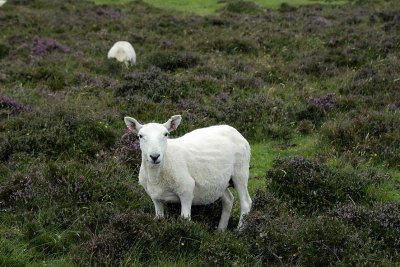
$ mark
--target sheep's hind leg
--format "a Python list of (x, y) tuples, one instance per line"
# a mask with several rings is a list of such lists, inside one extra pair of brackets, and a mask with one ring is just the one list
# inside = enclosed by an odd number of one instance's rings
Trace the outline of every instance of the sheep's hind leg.
[(228, 187), (221, 198), (222, 202), (222, 212), (220, 222), (219, 220), (218, 230), (224, 231), (227, 227), (231, 214), (232, 209), (234, 200), (234, 197), (230, 191)]
[(242, 226), (243, 222), (243, 216), (250, 212), (252, 204), (252, 201), (248, 192), (248, 187), (247, 189), (248, 184), (249, 168), (245, 166), (235, 166), (235, 172), (232, 178), (235, 188), (237, 191), (240, 202), (240, 218), (238, 226), (238, 230), (240, 230)]

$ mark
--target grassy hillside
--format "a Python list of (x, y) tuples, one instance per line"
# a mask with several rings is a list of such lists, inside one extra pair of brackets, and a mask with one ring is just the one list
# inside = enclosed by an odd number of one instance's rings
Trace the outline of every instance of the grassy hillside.
[[(220, 11), (206, 16), (160, 9), (145, 2), (130, 2), (123, 5), (95, 5), (92, 1), (20, 0), (10, 2), (0, 8), (0, 202), (0, 266), (121, 266), (290, 266), (396, 266), (400, 264), (400, 89), (400, 27), (400, 3), (396, 0), (369, 1), (361, 0), (342, 5), (282, 5), (275, 9), (265, 10), (251, 3), (238, 1), (223, 3)], [(252, 152), (249, 187), (254, 204), (241, 232), (234, 231), (239, 218), (237, 200), (227, 233), (215, 232), (221, 210), (221, 202), (203, 207), (194, 207), (192, 221), (179, 219), (179, 206), (169, 204), (167, 220), (155, 220), (152, 201), (137, 183), (140, 152), (135, 136), (127, 132), (122, 118), (129, 114), (142, 122), (165, 121), (173, 114), (182, 114), (183, 120), (173, 138), (197, 128), (217, 124), (229, 124), (238, 129), (251, 143)], [(126, 40), (132, 43), (137, 53), (137, 64), (130, 68), (106, 58), (107, 51), (117, 40)]]

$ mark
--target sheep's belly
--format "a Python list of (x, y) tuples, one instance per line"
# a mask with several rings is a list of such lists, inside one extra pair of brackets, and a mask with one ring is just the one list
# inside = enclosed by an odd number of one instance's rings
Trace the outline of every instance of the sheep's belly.
[(210, 204), (214, 202), (220, 198), (224, 193), (228, 186), (227, 184), (220, 184), (222, 185), (204, 186), (196, 186), (194, 190), (194, 196), (192, 204), (195, 205), (205, 205)]

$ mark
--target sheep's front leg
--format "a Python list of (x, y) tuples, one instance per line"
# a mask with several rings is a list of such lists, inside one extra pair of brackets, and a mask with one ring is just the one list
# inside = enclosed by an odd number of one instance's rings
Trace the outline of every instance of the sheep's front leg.
[(160, 201), (156, 199), (152, 199), (152, 200), (154, 204), (156, 214), (156, 218), (163, 218), (164, 216), (164, 204)]
[(191, 213), (191, 209), (193, 197), (193, 192), (192, 194), (189, 193), (179, 196), (180, 197), (181, 205), (181, 215), (182, 217), (190, 220)]
[(195, 184), (194, 180), (190, 177), (189, 177), (183, 181), (185, 182), (181, 184), (180, 189), (178, 193), (181, 203), (181, 216), (190, 220), (191, 212), (191, 208), (194, 195), (194, 190)]

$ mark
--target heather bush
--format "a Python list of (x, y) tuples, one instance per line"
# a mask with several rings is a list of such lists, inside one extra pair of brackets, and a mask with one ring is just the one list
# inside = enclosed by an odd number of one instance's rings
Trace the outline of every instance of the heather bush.
[(116, 144), (117, 148), (115, 150), (115, 154), (116, 156), (121, 162), (126, 164), (132, 168), (137, 173), (139, 173), (139, 169), (141, 162), (141, 156), (140, 145), (136, 135), (130, 131), (127, 130), (125, 134), (121, 137), (120, 141)]
[(306, 223), (299, 234), (303, 244), (301, 245), (299, 253), (299, 262), (301, 266), (334, 266), (350, 264), (360, 265), (359, 259), (356, 258), (367, 253), (367, 246), (368, 246), (359, 234), (353, 227), (349, 227), (337, 220), (323, 217), (319, 217)]
[(5, 44), (0, 43), (0, 59), (2, 59), (6, 57), (9, 53), (10, 48)]
[(125, 97), (130, 103), (133, 98), (140, 93), (143, 94), (153, 101), (158, 103), (164, 99), (174, 98), (175, 99), (186, 94), (189, 89), (188, 87), (189, 85), (183, 82), (178, 81), (172, 78), (164, 73), (158, 68), (151, 66), (146, 71), (142, 72), (135, 72), (124, 77), (124, 80), (118, 88), (116, 92), (117, 95)]
[(175, 256), (195, 256), (199, 250), (201, 245), (208, 234), (203, 228), (201, 224), (194, 223), (186, 220), (178, 219), (179, 220), (171, 219), (155, 220), (153, 216), (139, 211), (129, 210), (116, 214), (95, 233), (93, 234), (88, 242), (81, 247), (92, 256), (91, 263), (97, 265), (118, 265), (129, 252), (136, 248), (140, 248), (139, 252), (135, 256), (140, 261), (150, 260), (154, 255), (154, 251), (167, 254), (171, 253)]
[(362, 206), (357, 206), (353, 204), (348, 204), (337, 207), (330, 212), (330, 216), (337, 218), (348, 224), (360, 229), (370, 238), (375, 241), (372, 245), (374, 250), (381, 251), (385, 251), (389, 257), (399, 258), (400, 238), (400, 205), (397, 203), (374, 202), (370, 207)]
[(200, 58), (196, 55), (192, 53), (186, 52), (181, 52), (177, 53), (175, 52), (159, 51), (151, 54), (148, 59), (148, 63), (157, 67), (163, 70), (174, 71), (179, 68), (190, 68), (195, 66), (200, 63)]
[(368, 111), (350, 113), (335, 121), (330, 121), (323, 125), (321, 130), (322, 136), (322, 140), (329, 142), (337, 151), (354, 154), (360, 156), (366, 160), (385, 161), (392, 166), (398, 166), (399, 161), (400, 133), (398, 125), (400, 124), (400, 117), (397, 111), (376, 111), (370, 110)]
[(225, 10), (229, 12), (238, 13), (245, 13), (249, 14), (255, 13), (260, 11), (262, 9), (255, 3), (250, 1), (234, 0), (232, 1), (228, 1), (226, 5), (223, 10)]
[(20, 112), (24, 111), (28, 111), (31, 109), (30, 108), (16, 101), (12, 98), (7, 96), (4, 96), (0, 95), (0, 115), (5, 114), (3, 115), (7, 115), (11, 114), (14, 115)]
[(350, 201), (361, 202), (368, 198), (368, 186), (384, 181), (386, 177), (374, 172), (361, 173), (357, 173), (351, 170), (340, 170), (329, 167), (318, 160), (299, 157), (288, 157), (286, 158), (280, 158), (275, 161), (272, 169), (267, 172), (267, 178), (271, 180), (271, 189), (279, 196), (286, 200), (295, 208), (300, 211), (312, 214), (328, 210), (338, 203)]
[(336, 99), (335, 94), (331, 93), (326, 94), (326, 95), (310, 97), (307, 105), (304, 109), (297, 112), (296, 116), (298, 121), (306, 120), (312, 122), (315, 126), (319, 126), (328, 113), (335, 108), (336, 104)]
[(393, 95), (399, 90), (400, 86), (400, 82), (396, 78), (399, 71), (399, 68), (395, 66), (388, 66), (378, 70), (375, 68), (362, 68), (358, 70), (354, 77), (344, 86), (340, 88), (340, 92), (347, 95), (360, 95), (389, 94)]
[(32, 55), (37, 56), (43, 56), (49, 52), (56, 50), (65, 53), (69, 53), (71, 49), (66, 46), (61, 44), (57, 41), (53, 39), (44, 37), (39, 37), (34, 40), (34, 41), (32, 45), (31, 50)]
[(213, 51), (218, 51), (225, 52), (228, 54), (257, 54), (258, 52), (257, 47), (253, 41), (247, 38), (232, 38), (228, 39), (216, 38), (216, 39), (209, 41), (205, 43), (200, 43), (199, 45), (202, 50), (206, 52)]
[(255, 139), (262, 140), (267, 137), (280, 138), (284, 139), (289, 137), (291, 133), (291, 130), (286, 120), (287, 112), (283, 106), (283, 104), (280, 100), (272, 98), (268, 98), (261, 93), (256, 95), (242, 96), (234, 97), (228, 105), (218, 107), (224, 108), (223, 119), (227, 123), (233, 126), (247, 138), (255, 140)]
[(32, 156), (42, 154), (52, 157), (68, 157), (72, 156), (80, 158), (95, 157), (97, 153), (108, 149), (114, 145), (115, 139), (115, 133), (112, 128), (97, 120), (60, 108), (53, 113), (45, 110), (21, 114), (21, 116), (12, 118), (0, 126), (0, 158), (7, 161), (13, 153), (24, 152), (31, 154)]
[(252, 252), (249, 245), (244, 238), (238, 238), (230, 233), (215, 233), (207, 239), (203, 241), (200, 248), (198, 252), (202, 263), (206, 266), (241, 266), (246, 265), (251, 266), (255, 266), (259, 265), (258, 261)]

